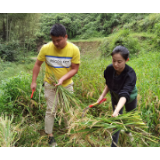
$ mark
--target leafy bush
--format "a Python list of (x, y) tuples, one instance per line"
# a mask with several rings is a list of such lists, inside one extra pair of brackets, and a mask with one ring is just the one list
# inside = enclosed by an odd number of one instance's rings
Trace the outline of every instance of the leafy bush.
[(156, 36), (152, 39), (152, 43), (153, 45), (156, 49), (160, 49), (160, 23), (155, 23), (153, 30), (153, 32), (154, 32)]
[[(20, 74), (7, 80), (3, 80), (0, 86), (0, 113), (5, 113), (9, 114), (14, 113), (15, 115), (19, 115), (21, 114), (23, 110), (28, 110), (28, 112), (30, 112), (30, 108), (34, 106), (33, 105), (37, 107), (41, 97), (43, 97), (42, 95), (37, 92), (34, 93), (34, 99), (32, 102), (30, 98), (31, 92), (30, 86), (32, 77), (31, 76), (31, 75), (21, 72)], [(41, 89), (40, 87), (39, 89), (37, 85), (37, 91), (39, 90), (40, 93)]]
[(101, 52), (101, 56), (104, 56), (105, 57), (110, 55), (113, 50), (116, 46), (121, 45), (127, 48), (130, 52), (130, 54), (134, 54), (140, 51), (140, 46), (137, 39), (130, 36), (130, 34), (129, 30), (123, 30), (119, 31), (116, 35), (115, 33), (114, 35), (107, 38), (104, 38), (104, 40), (101, 44), (99, 48)]
[(36, 46), (34, 41), (33, 43), (33, 40), (30, 40), (30, 43), (25, 43), (25, 49), (23, 45), (22, 47), (22, 44), (17, 41), (16, 43), (16, 41), (0, 44), (0, 58), (6, 61), (10, 61), (10, 62), (14, 61), (18, 61), (25, 60), (28, 55), (33, 55), (34, 52), (35, 54), (35, 50)]
[(40, 29), (37, 33), (39, 34), (39, 38), (40, 37), (46, 38), (44, 39), (48, 41), (49, 39), (49, 32), (51, 28), (52, 25), (56, 23), (61, 23), (65, 26), (70, 39), (76, 38), (80, 38), (84, 39), (94, 37), (98, 37), (107, 36), (112, 33), (113, 33), (114, 28), (118, 28), (116, 27), (127, 29), (131, 29), (131, 30), (140, 32), (143, 31), (152, 31), (154, 24), (155, 23), (159, 22), (160, 18), (160, 14), (156, 13), (157, 14), (141, 13), (77, 13), (79, 14), (71, 13), (54, 13), (50, 14), (42, 14), (41, 18)]
[(89, 39), (91, 37), (102, 37), (102, 34), (101, 33), (96, 31), (97, 30), (87, 30), (85, 33), (80, 36), (79, 37), (79, 38), (84, 39)]
[[(39, 35), (44, 37), (46, 41), (47, 40), (48, 40), (50, 30), (52, 25), (56, 23), (60, 23), (64, 25), (66, 28), (69, 39), (78, 38), (87, 39), (85, 38), (96, 37), (101, 37), (105, 35), (107, 35), (111, 33), (112, 27), (116, 26), (119, 24), (120, 14), (112, 13), (77, 13), (79, 14), (71, 13), (55, 13), (49, 14), (51, 13), (47, 14), (42, 14), (41, 19), (41, 27), (39, 33)], [(43, 32), (43, 36), (42, 34)]]
[(8, 43), (0, 44), (0, 57), (5, 60), (8, 61), (16, 61), (17, 59), (18, 52), (19, 46), (19, 44), (15, 42), (12, 42)]
[(125, 29), (130, 29), (134, 31), (143, 32), (145, 31), (150, 32), (155, 32), (153, 31), (154, 29), (154, 24), (159, 22), (160, 18), (160, 14), (158, 13), (154, 13), (156, 14), (134, 14), (135, 18), (131, 17), (130, 18), (130, 14), (123, 14), (122, 18), (121, 16), (122, 23), (124, 18), (125, 23), (126, 22), (128, 22), (123, 25), (124, 30)]
[(122, 14), (121, 18), (121, 22), (122, 24), (127, 23), (129, 23), (136, 20), (136, 21), (139, 20), (144, 19), (146, 15), (147, 17), (148, 13), (125, 13), (127, 14)]

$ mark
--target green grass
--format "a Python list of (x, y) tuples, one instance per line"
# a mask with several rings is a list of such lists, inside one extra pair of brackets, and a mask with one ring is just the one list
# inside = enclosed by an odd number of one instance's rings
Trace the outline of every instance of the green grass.
[(136, 37), (142, 40), (144, 39), (148, 39), (155, 38), (155, 34), (154, 33), (142, 32), (139, 33), (133, 32), (130, 34), (134, 37)]
[(24, 64), (20, 64), (11, 62), (1, 62), (0, 65), (0, 72), (1, 76), (0, 77), (0, 81), (8, 78), (11, 77), (15, 76), (21, 72), (19, 71), (25, 71), (23, 72), (31, 73), (32, 71), (33, 65), (34, 67), (34, 62), (28, 64), (28, 63), (21, 62)]
[[(138, 38), (141, 47), (140, 54), (132, 55), (127, 63), (129, 65), (135, 70), (137, 77), (138, 101), (138, 110), (141, 114), (142, 119), (146, 123), (148, 127), (148, 131), (157, 136), (159, 136), (160, 127), (160, 112), (159, 114), (160, 106), (160, 93), (159, 89), (160, 79), (160, 59), (159, 52), (154, 49), (149, 39), (155, 35), (143, 33), (132, 33), (131, 36)], [(112, 62), (111, 57), (104, 58), (100, 58), (100, 54), (95, 56), (92, 52), (86, 52), (88, 53), (81, 56), (81, 63), (80, 68), (77, 74), (73, 77), (74, 83), (74, 89), (76, 97), (80, 100), (87, 106), (92, 103), (96, 102), (103, 90), (105, 85), (105, 81), (103, 75), (105, 68)], [(17, 146), (47, 146), (47, 136), (44, 132), (44, 118), (45, 110), (40, 108), (46, 105), (43, 98), (43, 88), (41, 88), (42, 79), (42, 72), (40, 72), (41, 82), (40, 80), (38, 84), (39, 88), (37, 92), (35, 92), (35, 100), (38, 104), (39, 108), (36, 108), (31, 102), (27, 100), (25, 104), (29, 109), (32, 105), (34, 108), (30, 109), (30, 112), (26, 112), (29, 116), (25, 118), (24, 126), (25, 128), (21, 134), (20, 139), (16, 143)], [(59, 147), (63, 147), (64, 146), (68, 147), (72, 146), (77, 147), (77, 146), (81, 147), (90, 146), (94, 144), (96, 146), (110, 146), (110, 134), (108, 133), (95, 132), (87, 137), (93, 142), (87, 143), (89, 142), (82, 138), (77, 140), (74, 138), (70, 142), (70, 138), (63, 129), (64, 127), (64, 123), (63, 118), (61, 125), (59, 125), (60, 117), (55, 120), (54, 134)], [(35, 62), (31, 63), (20, 64), (5, 62), (1, 61), (0, 66), (1, 70), (1, 74), (0, 81), (16, 76), (21, 71), (31, 74)], [(119, 141), (119, 146), (129, 146), (136, 147), (138, 142), (138, 146), (160, 146), (152, 142), (143, 143), (146, 140), (139, 137), (134, 136), (135, 142), (130, 142), (128, 137), (125, 133), (121, 133)], [(106, 96), (107, 100), (102, 106), (89, 110), (88, 114), (97, 117), (101, 112), (105, 113), (112, 114), (112, 110), (110, 96), (109, 94)], [(18, 87), (23, 90), (26, 96), (30, 98), (30, 83), (28, 79), (26, 82), (18, 84), (28, 84), (27, 88), (19, 86)], [(16, 118), (13, 122), (20, 123), (20, 118)], [(18, 101), (23, 101), (26, 99), (22, 98)], [(81, 42), (85, 43), (89, 40)], [(19, 83), (13, 81), (11, 83)], [(41, 101), (39, 101), (39, 97), (41, 97)], [(12, 84), (8, 86), (15, 86)], [(23, 114), (19, 115), (23, 117)], [(2, 91), (0, 94), (2, 95)]]
[(102, 41), (104, 37), (97, 38), (95, 37), (96, 38), (83, 39), (70, 39), (68, 40), (74, 43), (75, 42), (91, 42), (100, 41), (101, 42)]
[(146, 121), (150, 127), (150, 130), (157, 132), (159, 132), (159, 126), (158, 128), (159, 120), (159, 102), (160, 94), (159, 96), (160, 72), (159, 68), (160, 64), (159, 62), (160, 60), (159, 53), (157, 52), (150, 52), (142, 55), (140, 55), (131, 62), (128, 63), (135, 69), (138, 78), (137, 81), (137, 85), (139, 97), (139, 102), (138, 100), (139, 106), (139, 108), (142, 112), (142, 116)]
[[(151, 132), (156, 135), (159, 136), (160, 126), (159, 128), (160, 115), (159, 117), (160, 101), (160, 93), (159, 89), (160, 79), (160, 71), (159, 69), (160, 65), (160, 61), (159, 52), (149, 52), (133, 56), (127, 64), (131, 66), (136, 72), (137, 77), (138, 99), (138, 109), (141, 113), (141, 116), (143, 120), (148, 126), (149, 127), (148, 131)], [(87, 103), (88, 102), (89, 104), (96, 101), (101, 93), (102, 93), (105, 83), (103, 76), (103, 72), (107, 65), (111, 63), (111, 58), (103, 59), (101, 59), (97, 57), (91, 60), (89, 56), (88, 57), (84, 56), (86, 57), (82, 57), (82, 60), (81, 67), (78, 74), (74, 78), (75, 88), (75, 92), (76, 92), (78, 97), (83, 100), (83, 102)], [(107, 99), (108, 99), (106, 106), (111, 112), (109, 113), (112, 113), (112, 109), (110, 101), (110, 97), (111, 96), (107, 95)], [(91, 114), (96, 114), (94, 113), (98, 110), (95, 109)], [(127, 145), (132, 146), (136, 146), (136, 144), (129, 144)], [(151, 144), (149, 144), (153, 146), (155, 145)], [(145, 145), (144, 143), (142, 146)]]

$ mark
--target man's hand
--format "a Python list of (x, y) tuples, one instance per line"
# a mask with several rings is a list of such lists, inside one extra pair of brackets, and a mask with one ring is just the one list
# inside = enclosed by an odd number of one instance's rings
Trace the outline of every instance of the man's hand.
[(31, 85), (31, 90), (34, 90), (32, 89), (36, 90), (36, 85), (38, 85), (34, 82), (32, 82)]
[(62, 84), (64, 80), (62, 78), (60, 79), (59, 79), (57, 84), (54, 85), (57, 86), (62, 85)]
[(34, 66), (33, 71), (32, 81), (31, 86), (31, 90), (34, 90), (32, 89), (36, 90), (36, 80), (40, 70), (41, 64), (42, 66), (43, 61), (40, 61), (37, 59)]
[(72, 77), (77, 73), (79, 68), (79, 64), (73, 64), (72, 62), (71, 66), (71, 70), (66, 74), (59, 79), (57, 84), (54, 86), (62, 85), (63, 82), (68, 79)]

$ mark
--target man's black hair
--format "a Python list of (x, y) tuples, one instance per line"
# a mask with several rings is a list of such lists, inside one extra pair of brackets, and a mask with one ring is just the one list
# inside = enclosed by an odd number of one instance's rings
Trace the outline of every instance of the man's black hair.
[(60, 37), (65, 37), (66, 33), (67, 35), (66, 28), (61, 24), (57, 24), (59, 23), (55, 24), (54, 24), (51, 29), (50, 32), (51, 37), (52, 36), (58, 37), (62, 36)]
[(121, 54), (121, 55), (126, 61), (129, 57), (129, 53), (128, 49), (123, 46), (116, 46), (113, 50), (113, 52), (111, 54), (112, 57), (113, 55), (118, 53)]

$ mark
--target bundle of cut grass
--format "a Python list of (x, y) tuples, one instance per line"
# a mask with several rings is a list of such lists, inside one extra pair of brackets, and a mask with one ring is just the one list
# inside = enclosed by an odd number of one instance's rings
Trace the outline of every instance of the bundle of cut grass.
[[(86, 106), (78, 99), (74, 93), (70, 91), (63, 87), (64, 86), (58, 85), (60, 86), (56, 86), (54, 89), (56, 90), (56, 94), (55, 99), (55, 101), (57, 96), (59, 100), (58, 103), (60, 110), (58, 114), (60, 117), (60, 123), (61, 121), (62, 115), (63, 117), (64, 115), (69, 121), (70, 117), (74, 116), (74, 112), (76, 109), (81, 110)], [(53, 73), (51, 74), (50, 75), (50, 79), (53, 84), (57, 84), (58, 83), (56, 78)], [(71, 119), (70, 122), (71, 124)], [(54, 85), (52, 86), (54, 87)], [(65, 115), (64, 114), (65, 112)]]
[(117, 117), (112, 117), (108, 115), (100, 117), (94, 117), (90, 115), (88, 115), (82, 119), (78, 119), (71, 124), (69, 130), (68, 129), (68, 133), (70, 136), (70, 140), (75, 139), (81, 139), (82, 137), (89, 140), (89, 138), (88, 136), (98, 131), (102, 133), (107, 132), (110, 134), (111, 139), (112, 139), (112, 136), (111, 135), (118, 131), (119, 130), (124, 130), (128, 132), (130, 132), (134, 135), (141, 137), (142, 137), (153, 142), (157, 143), (158, 138), (145, 131), (147, 128), (146, 124), (144, 123), (143, 122), (139, 114), (139, 112), (135, 111), (131, 112), (129, 112), (125, 114), (120, 115)]
[[(117, 117), (112, 117), (108, 114), (103, 114), (99, 117), (95, 117), (89, 114), (86, 114), (86, 116), (82, 118), (83, 109), (86, 107), (76, 96), (76, 95), (70, 92), (60, 85), (60, 86), (55, 87), (56, 91), (56, 96), (60, 97), (59, 98), (59, 105), (61, 109), (60, 113), (59, 111), (60, 119), (62, 116), (66, 116), (68, 120), (69, 129), (67, 134), (70, 136), (70, 141), (71, 141), (76, 138), (77, 141), (82, 139), (83, 138), (90, 142), (89, 135), (93, 134), (97, 132), (102, 132), (100, 133), (109, 132), (111, 139), (113, 134), (119, 130), (124, 130), (132, 133), (137, 136), (142, 137), (153, 142), (157, 143), (158, 138), (152, 135), (145, 130), (147, 130), (147, 126), (146, 125), (142, 120), (139, 114), (139, 112), (135, 111), (120, 115)], [(58, 82), (57, 81), (53, 73), (50, 76), (50, 80), (51, 80), (53, 84)], [(61, 114), (62, 109), (66, 110), (65, 111), (65, 113)]]

